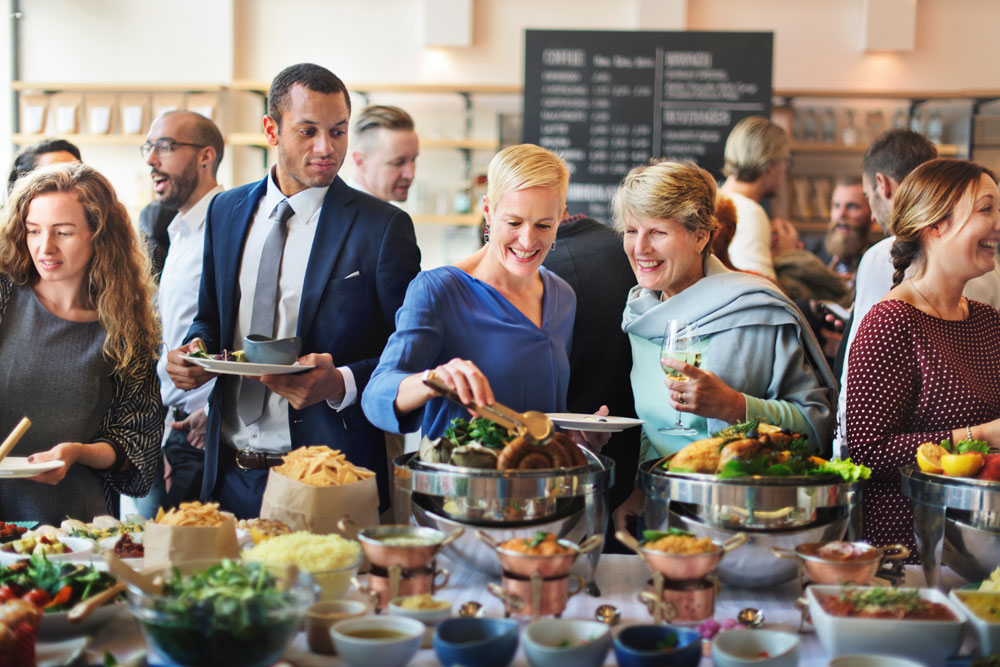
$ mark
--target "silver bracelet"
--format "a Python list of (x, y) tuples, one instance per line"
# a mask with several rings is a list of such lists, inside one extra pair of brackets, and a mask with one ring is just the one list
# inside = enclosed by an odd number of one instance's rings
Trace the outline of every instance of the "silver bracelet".
[(971, 441), (973, 438), (971, 430), (971, 427), (967, 425), (965, 428), (966, 429), (967, 439)]

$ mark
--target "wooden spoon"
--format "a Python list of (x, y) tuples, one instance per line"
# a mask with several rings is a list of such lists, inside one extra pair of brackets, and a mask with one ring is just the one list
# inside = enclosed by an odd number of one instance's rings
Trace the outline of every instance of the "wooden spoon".
[(95, 610), (102, 606), (109, 600), (115, 597), (126, 590), (126, 586), (125, 582), (120, 580), (107, 589), (78, 602), (67, 614), (67, 618), (71, 623), (80, 622), (88, 616)]
[(24, 417), (16, 426), (0, 446), (0, 461), (2, 461), (18, 442), (31, 425), (30, 418)]
[(150, 577), (135, 570), (126, 564), (110, 549), (106, 549), (100, 554), (108, 565), (110, 573), (125, 582), (134, 586), (147, 595), (160, 596), (163, 592), (163, 581)]

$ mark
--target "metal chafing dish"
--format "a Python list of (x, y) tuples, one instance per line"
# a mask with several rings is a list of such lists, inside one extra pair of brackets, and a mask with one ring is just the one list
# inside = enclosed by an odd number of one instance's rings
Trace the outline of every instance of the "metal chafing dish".
[[(427, 526), (449, 533), (459, 527), (483, 530), (499, 543), (514, 537), (530, 537), (540, 530), (553, 533), (560, 538), (578, 543), (590, 536), (604, 534), (608, 514), (607, 493), (613, 481), (614, 464), (611, 459), (587, 453), (590, 464), (576, 468), (545, 470), (498, 470), (469, 468), (421, 462), (414, 453), (406, 453), (394, 459), (394, 500), (398, 511), (410, 513), (418, 525)], [(493, 550), (475, 538), (475, 530), (467, 530), (464, 535), (444, 549), (444, 553), (452, 560), (495, 575), (500, 575), (500, 565)], [(599, 548), (586, 555), (588, 590), (594, 593), (593, 576), (600, 554)]]
[(928, 586), (934, 587), (939, 585), (941, 563), (947, 565), (965, 579), (975, 581), (988, 578), (992, 570), (1000, 565), (1000, 483), (968, 478), (953, 478), (921, 472), (915, 465), (909, 465), (901, 469), (901, 487), (903, 494), (913, 501), (915, 536)]
[(770, 586), (793, 580), (799, 575), (797, 562), (775, 558), (769, 550), (773, 547), (794, 548), (797, 544), (842, 539), (846, 530), (851, 540), (861, 539), (860, 484), (846, 483), (834, 476), (717, 478), (714, 474), (672, 473), (662, 469), (659, 460), (651, 460), (640, 465), (640, 483), (645, 495), (645, 521), (648, 528), (663, 531), (672, 525), (721, 542), (739, 532), (746, 533), (748, 543), (722, 560), (718, 575), (729, 585), (750, 588)]

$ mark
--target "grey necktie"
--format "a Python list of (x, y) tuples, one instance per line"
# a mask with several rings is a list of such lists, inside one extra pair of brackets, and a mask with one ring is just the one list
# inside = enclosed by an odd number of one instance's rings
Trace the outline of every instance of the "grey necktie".
[[(274, 337), (278, 295), (278, 283), (287, 229), (287, 221), (295, 212), (284, 198), (275, 208), (270, 217), (274, 223), (266, 238), (262, 250), (254, 292), (250, 328), (247, 334), (260, 334), (270, 337)], [(259, 420), (262, 415), (268, 391), (266, 387), (258, 381), (243, 378), (241, 382), (238, 405), (238, 413), (244, 424), (249, 425)]]

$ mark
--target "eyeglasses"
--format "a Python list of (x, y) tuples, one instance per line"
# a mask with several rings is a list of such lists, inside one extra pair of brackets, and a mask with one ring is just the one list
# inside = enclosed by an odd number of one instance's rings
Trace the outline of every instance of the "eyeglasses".
[(169, 138), (161, 138), (154, 142), (147, 141), (139, 147), (140, 152), (143, 158), (148, 158), (151, 153), (155, 150), (164, 155), (169, 155), (179, 146), (205, 147), (207, 145), (184, 142), (179, 142)]

